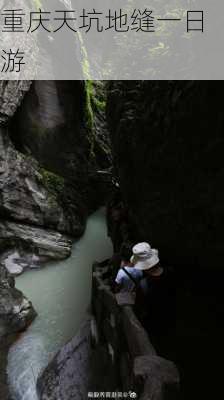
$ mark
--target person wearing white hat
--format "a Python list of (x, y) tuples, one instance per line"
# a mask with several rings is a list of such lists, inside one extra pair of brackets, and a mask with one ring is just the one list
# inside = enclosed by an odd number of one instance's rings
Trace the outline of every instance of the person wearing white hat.
[[(151, 339), (156, 340), (167, 332), (172, 322), (171, 317), (172, 311), (174, 307), (173, 304), (173, 298), (174, 292), (172, 287), (174, 283), (170, 281), (170, 277), (167, 269), (163, 269), (160, 263), (159, 254), (157, 249), (153, 249), (149, 244), (150, 243), (142, 242), (135, 245), (132, 249), (133, 256), (132, 254), (131, 260), (136, 270), (142, 271), (143, 277), (140, 282), (141, 291), (139, 297), (137, 295), (135, 311), (141, 321), (150, 334)], [(142, 291), (143, 296), (140, 295)]]
[(133, 254), (131, 258), (131, 262), (132, 262), (135, 268), (135, 269), (143, 271), (148, 274), (158, 276), (162, 274), (163, 272), (163, 268), (161, 267), (159, 258), (158, 251), (157, 249), (152, 249), (148, 242), (142, 242), (137, 244), (132, 248), (132, 250)]

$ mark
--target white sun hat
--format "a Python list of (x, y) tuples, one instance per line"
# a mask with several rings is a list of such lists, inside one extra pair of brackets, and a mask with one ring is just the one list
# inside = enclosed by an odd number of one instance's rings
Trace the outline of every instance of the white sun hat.
[(142, 242), (137, 244), (132, 248), (133, 255), (131, 258), (131, 262), (133, 263), (135, 268), (139, 270), (148, 270), (152, 268), (159, 263), (158, 249), (152, 249), (150, 245), (146, 242)]

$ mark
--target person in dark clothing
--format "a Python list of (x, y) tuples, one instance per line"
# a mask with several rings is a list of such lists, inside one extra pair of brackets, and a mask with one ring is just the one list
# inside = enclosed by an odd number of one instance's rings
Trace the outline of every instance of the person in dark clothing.
[(141, 291), (137, 291), (142, 295), (136, 297), (136, 312), (143, 325), (149, 333), (150, 337), (154, 342), (154, 344), (160, 346), (162, 339), (169, 335), (174, 325), (175, 319), (175, 289), (172, 277), (168, 270), (161, 266), (158, 254), (158, 250), (154, 249), (147, 243), (143, 242), (144, 243), (139, 243), (132, 248), (133, 255), (131, 259), (136, 270), (141, 270), (143, 274), (143, 278), (140, 282)]

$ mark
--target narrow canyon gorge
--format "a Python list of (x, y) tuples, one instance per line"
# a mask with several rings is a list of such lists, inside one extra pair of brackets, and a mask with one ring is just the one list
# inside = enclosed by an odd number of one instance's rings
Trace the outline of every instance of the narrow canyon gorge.
[[(92, 391), (137, 393), (139, 400), (216, 399), (222, 390), (223, 327), (223, 270), (222, 217), (224, 213), (223, 168), (223, 137), (222, 82), (174, 81), (90, 81), (1, 81), (0, 86), (0, 399), (5, 400), (85, 400)], [(165, 307), (172, 330), (161, 332), (161, 342), (154, 341), (149, 328), (139, 321), (131, 307), (118, 308), (114, 304), (113, 281), (120, 263), (122, 248), (126, 245), (132, 246), (140, 242), (148, 242), (159, 251), (161, 264), (171, 272), (176, 298), (171, 307)], [(139, 341), (141, 349), (135, 348), (136, 354), (127, 349)], [(108, 316), (104, 315), (106, 308), (115, 310)]]

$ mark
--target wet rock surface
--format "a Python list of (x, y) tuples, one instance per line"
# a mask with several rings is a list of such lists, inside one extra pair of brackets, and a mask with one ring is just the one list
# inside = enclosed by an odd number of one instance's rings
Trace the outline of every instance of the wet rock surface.
[(0, 244), (3, 250), (0, 259), (11, 273), (15, 275), (22, 273), (24, 269), (40, 267), (42, 263), (47, 261), (64, 259), (70, 256), (71, 252), (72, 240), (57, 231), (46, 230), (32, 226), (9, 222), (4, 220), (0, 224)]
[(91, 332), (91, 322), (88, 316), (76, 336), (62, 348), (39, 377), (37, 385), (37, 390), (40, 400), (86, 400), (88, 397), (88, 393), (99, 392), (105, 391), (106, 392), (118, 391), (117, 376), (114, 370), (114, 365), (111, 364), (111, 355), (109, 354), (107, 346), (103, 343), (99, 344), (95, 347), (93, 347)]
[(15, 287), (15, 283), (14, 279), (6, 270), (1, 264), (0, 266), (0, 337), (4, 336), (8, 334), (19, 332), (25, 329), (28, 325), (35, 318), (36, 314), (31, 302), (18, 290)]
[(14, 339), (11, 337), (2, 337), (0, 343), (0, 367), (1, 365), (0, 372), (0, 398), (6, 400), (12, 400), (9, 391), (7, 379), (7, 371), (6, 373), (7, 366), (7, 362), (8, 352), (11, 345)]
[(87, 389), (88, 385), (90, 369), (90, 323), (88, 319), (83, 325), (77, 335), (61, 349), (38, 380), (37, 386), (39, 398), (42, 400), (86, 400), (88, 397)]

